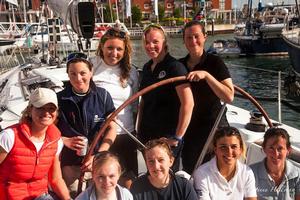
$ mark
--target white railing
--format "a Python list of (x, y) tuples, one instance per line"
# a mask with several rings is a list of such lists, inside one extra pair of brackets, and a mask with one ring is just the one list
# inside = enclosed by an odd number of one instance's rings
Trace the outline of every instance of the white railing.
[[(8, 35), (6, 36), (12, 35), (16, 35), (23, 34), (25, 31), (26, 26), (28, 26), (28, 23), (20, 22), (12, 23), (14, 22), (0, 22), (0, 34), (3, 35)], [(30, 23), (33, 24), (40, 24), (38, 23)]]
[[(2, 74), (7, 71), (8, 71), (14, 67), (18, 66), (18, 65), (26, 63), (23, 55), (21, 51), (20, 51), (18, 46), (16, 46), (11, 50), (10, 55), (7, 51), (3, 51), (0, 56), (0, 74)], [(17, 50), (19, 54), (17, 56), (16, 52)], [(22, 61), (22, 63), (19, 62)]]
[[(164, 30), (167, 35), (180, 35), (182, 34), (181, 30), (182, 32), (182, 27), (163, 27)], [(143, 32), (143, 28), (142, 27), (138, 28), (137, 27), (133, 28), (130, 28), (128, 29), (130, 33), (130, 36), (136, 37), (138, 36), (142, 36)]]

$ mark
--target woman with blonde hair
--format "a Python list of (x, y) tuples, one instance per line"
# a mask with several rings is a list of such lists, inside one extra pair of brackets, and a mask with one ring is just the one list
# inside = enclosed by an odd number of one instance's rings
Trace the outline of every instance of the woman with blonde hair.
[(28, 106), (24, 111), (19, 123), (9, 127), (0, 132), (0, 199), (4, 200), (25, 199), (32, 200), (36, 198), (43, 199), (53, 199), (48, 190), (48, 185), (50, 185), (54, 193), (61, 199), (65, 200), (70, 199), (70, 195), (61, 173), (59, 156), (63, 147), (63, 143), (60, 132), (54, 124), (58, 114), (58, 104), (55, 92), (46, 88), (39, 88), (31, 93)]
[(93, 165), (92, 175), (94, 183), (90, 186), (75, 199), (78, 200), (95, 200), (99, 199), (104, 200), (104, 199), (115, 200), (132, 200), (133, 198), (130, 192), (125, 188), (117, 184), (122, 172), (120, 163), (118, 157), (112, 153), (107, 151), (103, 151), (96, 154), (94, 158)]
[[(189, 83), (172, 83), (153, 90), (142, 96), (139, 108), (139, 113), (138, 138), (144, 143), (152, 139), (163, 138), (167, 141), (172, 148), (175, 158), (173, 169), (174, 171), (178, 171), (179, 167), (179, 160), (183, 146), (183, 142), (186, 130), (190, 121), (194, 104), (191, 89)], [(155, 24), (151, 24), (143, 31), (143, 41), (145, 50), (150, 60), (143, 66), (143, 75), (140, 86), (140, 90), (150, 85), (169, 78), (186, 75), (187, 71), (184, 65), (171, 56), (168, 51), (167, 40), (164, 30), (160, 25)]]

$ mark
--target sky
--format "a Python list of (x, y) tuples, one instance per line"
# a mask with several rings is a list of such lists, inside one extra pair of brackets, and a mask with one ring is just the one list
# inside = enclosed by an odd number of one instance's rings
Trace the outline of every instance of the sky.
[[(278, 4), (282, 4), (283, 1), (286, 4), (295, 4), (295, 0), (262, 0), (262, 3), (263, 5), (267, 3), (272, 2), (274, 6), (275, 5)], [(242, 4), (247, 4), (248, 0), (232, 0), (232, 8), (240, 8), (244, 5)], [(257, 7), (259, 0), (252, 0), (253, 2), (253, 8)], [(298, 2), (299, 4), (299, 0), (298, 0)]]

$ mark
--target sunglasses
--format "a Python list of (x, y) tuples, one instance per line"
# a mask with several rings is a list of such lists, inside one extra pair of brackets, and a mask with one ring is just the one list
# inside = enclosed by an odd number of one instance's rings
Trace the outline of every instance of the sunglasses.
[(114, 29), (115, 28), (110, 28), (112, 29), (109, 29), (106, 31), (104, 35), (107, 35), (113, 37), (117, 37), (123, 39), (125, 39), (126, 35), (127, 34), (123, 31)]
[(147, 32), (149, 29), (154, 28), (162, 30), (163, 33), (165, 33), (164, 29), (163, 28), (160, 24), (154, 24), (152, 23), (150, 24), (144, 28), (143, 33)]
[(67, 64), (71, 62), (72, 60), (77, 59), (87, 60), (87, 55), (83, 53), (79, 52), (74, 52), (76, 53), (72, 53), (68, 55), (67, 60)]

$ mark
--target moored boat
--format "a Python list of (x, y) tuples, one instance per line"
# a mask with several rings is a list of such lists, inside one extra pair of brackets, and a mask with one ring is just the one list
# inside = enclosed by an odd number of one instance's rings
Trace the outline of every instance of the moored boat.
[(215, 40), (208, 49), (207, 52), (210, 53), (218, 55), (222, 57), (228, 58), (239, 57), (241, 52), (240, 48), (238, 46), (236, 41), (234, 40), (228, 39), (230, 40), (225, 40), (219, 39), (221, 40)]
[(0, 46), (4, 46), (11, 45), (15, 43), (15, 41), (10, 39), (0, 39)]
[(300, 74), (300, 28), (298, 27), (288, 30), (283, 30), (282, 34), (285, 42), (287, 44), (288, 50), (289, 55), (293, 69), (299, 74)]
[(2, 54), (4, 52), (8, 49), (12, 47), (15, 42), (15, 40), (9, 39), (4, 39), (0, 38), (0, 54)]
[[(296, 12), (298, 13), (298, 17), (293, 17), (290, 21), (282, 31), (282, 36), (288, 48), (288, 52), (292, 67), (293, 71), (293, 74), (288, 76), (285, 81), (285, 86), (287, 90), (287, 96), (291, 98), (296, 100), (300, 102), (300, 21), (299, 10)], [(296, 1), (295, 0), (297, 9), (298, 8), (298, 4), (297, 0)]]
[[(268, 55), (272, 56), (277, 55), (287, 55), (287, 46), (284, 42), (282, 37), (281, 32), (285, 25), (285, 20), (291, 13), (294, 7), (290, 5), (282, 6), (284, 5), (277, 6), (269, 5), (262, 8), (254, 14), (255, 18), (251, 18), (252, 12), (252, 6), (250, 6), (248, 10), (249, 16), (246, 22), (243, 26), (238, 26), (234, 36), (241, 50), (241, 54), (248, 56), (259, 56)], [(252, 4), (252, 0), (248, 0), (248, 5)]]

